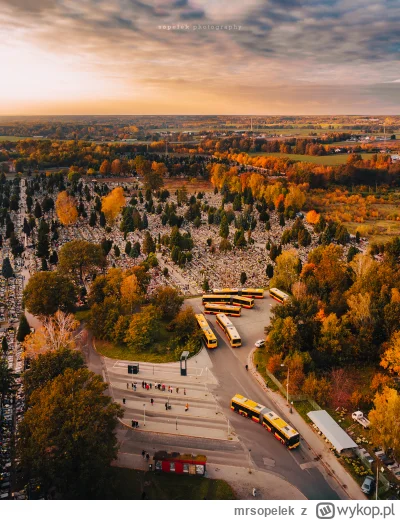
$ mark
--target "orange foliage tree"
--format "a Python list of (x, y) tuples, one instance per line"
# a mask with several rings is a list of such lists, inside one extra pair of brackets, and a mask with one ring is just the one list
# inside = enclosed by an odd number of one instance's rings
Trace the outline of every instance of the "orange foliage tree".
[(102, 200), (102, 210), (107, 220), (110, 224), (114, 223), (114, 222), (120, 211), (122, 207), (126, 206), (126, 201), (122, 187), (118, 187), (113, 190), (106, 196)]
[(77, 221), (78, 217), (78, 212), (76, 207), (76, 203), (74, 198), (68, 195), (69, 194), (65, 191), (59, 193), (56, 202), (56, 209), (57, 215), (60, 221), (63, 225), (68, 226), (73, 224)]

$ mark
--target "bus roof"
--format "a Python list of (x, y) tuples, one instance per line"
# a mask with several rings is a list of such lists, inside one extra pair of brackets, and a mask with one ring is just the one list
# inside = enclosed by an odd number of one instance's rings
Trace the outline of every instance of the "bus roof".
[(245, 405), (246, 407), (250, 408), (258, 413), (260, 413), (265, 410), (268, 410), (265, 406), (255, 402), (239, 394), (236, 394), (232, 399), (232, 401), (236, 402), (236, 403)]
[(232, 311), (232, 310), (237, 312), (238, 311), (238, 307), (236, 306), (225, 304), (206, 303), (206, 308), (214, 309), (219, 308), (223, 308), (227, 310)]
[(204, 333), (208, 339), (216, 339), (216, 338), (204, 315), (202, 314), (195, 314), (195, 316), (199, 325)]
[(228, 333), (232, 340), (233, 339), (241, 339), (240, 336), (235, 328), (232, 323), (226, 315), (222, 313), (218, 313), (216, 316), (219, 321), (225, 326)]
[(277, 288), (270, 288), (270, 292), (274, 292), (273, 293), (284, 298), (289, 298), (289, 295), (286, 293)]
[(275, 413), (271, 410), (268, 411), (268, 412), (264, 414), (274, 425), (277, 428), (283, 432), (286, 436), (290, 438), (298, 434), (298, 432), (288, 424), (280, 417)]

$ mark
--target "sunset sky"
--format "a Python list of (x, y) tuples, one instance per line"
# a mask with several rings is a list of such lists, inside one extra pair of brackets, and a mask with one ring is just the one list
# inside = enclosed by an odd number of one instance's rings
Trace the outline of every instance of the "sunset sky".
[(73, 114), (343, 114), (391, 114), (400, 113), (400, 0), (148, 0), (0, 0), (0, 59), (2, 63), (0, 85), (0, 115)]

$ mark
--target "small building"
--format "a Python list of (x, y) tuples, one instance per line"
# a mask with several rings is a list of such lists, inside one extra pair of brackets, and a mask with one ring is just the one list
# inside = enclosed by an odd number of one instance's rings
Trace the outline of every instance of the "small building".
[(392, 162), (399, 162), (400, 160), (400, 155), (398, 154), (393, 154), (395, 155), (391, 155), (391, 158)]
[(358, 447), (357, 445), (353, 440), (339, 425), (325, 410), (310, 411), (307, 415), (318, 429), (332, 445), (336, 450), (339, 453), (349, 450), (353, 450)]
[(203, 455), (198, 455), (174, 453), (170, 453), (163, 451), (155, 452), (154, 458), (153, 456), (155, 471), (160, 472), (204, 476), (206, 471), (206, 464), (207, 458)]

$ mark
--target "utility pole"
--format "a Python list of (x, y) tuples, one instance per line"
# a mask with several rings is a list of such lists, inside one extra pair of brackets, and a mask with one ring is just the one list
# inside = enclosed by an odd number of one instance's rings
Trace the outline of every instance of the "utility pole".
[(146, 424), (146, 420), (145, 409), (146, 405), (144, 403), (143, 405), (144, 409), (143, 407), (144, 413), (144, 427)]
[(375, 499), (378, 500), (378, 496), (379, 480), (379, 463), (377, 459), (377, 463), (376, 480), (376, 494)]

